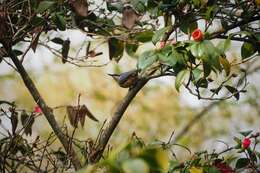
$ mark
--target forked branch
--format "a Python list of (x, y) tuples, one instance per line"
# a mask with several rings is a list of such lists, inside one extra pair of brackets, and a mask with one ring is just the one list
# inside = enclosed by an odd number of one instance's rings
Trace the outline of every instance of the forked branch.
[(51, 127), (57, 136), (69, 156), (72, 163), (75, 169), (77, 170), (81, 168), (81, 164), (76, 154), (76, 153), (70, 146), (66, 136), (63, 133), (57, 122), (53, 113), (52, 109), (48, 107), (44, 100), (41, 96), (34, 83), (26, 71), (22, 64), (14, 53), (10, 48), (7, 52), (9, 56), (12, 60), (16, 67), (19, 73), (22, 78), (24, 83), (31, 95), (35, 101), (40, 107), (44, 115), (48, 121)]

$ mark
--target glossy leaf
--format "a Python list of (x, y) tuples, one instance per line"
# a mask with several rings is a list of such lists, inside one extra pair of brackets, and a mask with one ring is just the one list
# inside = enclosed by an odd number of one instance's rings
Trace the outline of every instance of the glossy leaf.
[(195, 18), (193, 17), (195, 16), (189, 16), (191, 15), (183, 17), (183, 19), (180, 26), (180, 30), (186, 34), (188, 34), (195, 30), (197, 27), (198, 29), (198, 25)]
[(251, 161), (247, 158), (242, 158), (238, 159), (235, 166), (237, 170), (238, 169), (243, 168), (247, 166), (250, 162)]
[(110, 60), (114, 60), (113, 59), (117, 61), (118, 62), (121, 58), (123, 55), (124, 48), (124, 44), (123, 41), (119, 40), (116, 38), (109, 38), (108, 42), (109, 50), (109, 56)]
[(209, 64), (205, 62), (203, 62), (203, 68), (204, 76), (205, 78), (209, 76), (211, 72), (211, 68)]
[(242, 59), (245, 59), (253, 55), (256, 51), (255, 47), (250, 43), (245, 42), (242, 46), (241, 49), (241, 53)]
[(52, 7), (55, 3), (55, 1), (41, 1), (37, 9), (38, 14), (39, 13), (42, 13)]
[(158, 60), (158, 56), (156, 55), (155, 51), (144, 51), (146, 52), (142, 53), (138, 59), (137, 68), (142, 70), (145, 69), (150, 66), (155, 62)]
[(162, 37), (163, 37), (165, 33), (169, 28), (170, 27), (164, 27), (156, 31), (152, 38), (152, 42), (154, 45), (159, 41), (160, 41)]
[(200, 69), (196, 68), (197, 69), (193, 69), (192, 72), (193, 77), (195, 81), (198, 81), (201, 75), (202, 71)]
[(141, 13), (145, 12), (146, 8), (147, 0), (131, 0), (130, 2), (133, 6), (135, 10), (136, 10), (140, 13)]
[(51, 18), (53, 22), (59, 30), (64, 31), (66, 28), (66, 22), (64, 18), (61, 14), (57, 13), (53, 13), (51, 16)]
[(200, 78), (196, 83), (196, 85), (197, 87), (206, 88), (208, 87), (208, 81), (204, 78)]
[(204, 171), (207, 173), (220, 173), (222, 172), (217, 169), (218, 168), (212, 167), (207, 167), (203, 169), (205, 170)]
[(252, 133), (254, 131), (251, 130), (247, 130), (249, 131), (244, 131), (238, 132), (245, 137)]
[(23, 52), (19, 50), (15, 49), (14, 48), (13, 53), (17, 56), (23, 55)]
[(121, 1), (114, 3), (112, 3), (108, 1), (106, 1), (107, 5), (107, 9), (110, 11), (113, 11), (122, 12), (123, 8), (123, 3)]
[(138, 50), (138, 44), (126, 44), (125, 46), (125, 50), (129, 56), (135, 57), (133, 56), (135, 55), (137, 48)]
[(172, 53), (168, 55), (163, 55), (159, 56), (159, 59), (161, 63), (169, 66), (174, 67), (176, 65), (177, 61), (176, 57), (174, 57)]
[(63, 15), (62, 15), (58, 13), (56, 13), (55, 16), (56, 17), (55, 20), (56, 26), (57, 26), (59, 30), (64, 31), (66, 30), (66, 21)]
[(217, 46), (217, 47), (219, 50), (221, 54), (223, 54), (230, 48), (231, 44), (231, 40), (229, 38), (221, 41), (220, 41), (218, 45)]
[(64, 41), (64, 40), (58, 37), (56, 37), (51, 40), (53, 43), (54, 43), (62, 45)]
[(137, 33), (134, 37), (134, 39), (136, 39), (138, 41), (143, 43), (148, 42), (152, 40), (154, 34), (152, 33), (154, 32), (147, 30), (149, 31), (145, 31)]
[(175, 81), (175, 87), (178, 92), (179, 92), (179, 90), (184, 81), (186, 77), (189, 73), (189, 71), (185, 69), (181, 71), (177, 74)]

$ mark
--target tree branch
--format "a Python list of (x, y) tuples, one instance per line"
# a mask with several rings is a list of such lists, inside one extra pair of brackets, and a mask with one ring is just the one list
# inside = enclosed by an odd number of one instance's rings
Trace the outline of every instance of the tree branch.
[(52, 109), (48, 107), (44, 100), (37, 89), (32, 80), (21, 63), (17, 57), (11, 49), (9, 51), (7, 48), (9, 57), (11, 58), (17, 69), (22, 78), (25, 85), (37, 104), (39, 105), (42, 111), (49, 123), (55, 133), (62, 144), (67, 153), (70, 157), (70, 159), (75, 169), (77, 170), (81, 168), (81, 165), (76, 153), (69, 145), (67, 138), (63, 133), (57, 122), (53, 113)]
[(103, 151), (104, 151), (107, 144), (114, 131), (122, 117), (127, 108), (133, 99), (136, 95), (143, 87), (148, 81), (148, 79), (140, 79), (134, 87), (130, 89), (129, 90), (127, 94), (124, 98), (118, 105), (108, 125), (104, 130), (100, 137), (98, 142), (94, 149), (90, 155), (90, 159), (89, 159), (91, 163), (95, 163), (99, 161), (102, 156)]
[(220, 35), (222, 34), (226, 34), (227, 32), (240, 26), (242, 26), (249, 23), (260, 20), (260, 16), (258, 15), (253, 17), (252, 17), (247, 20), (242, 20), (238, 22), (232, 24), (226, 27), (225, 30), (218, 31), (212, 34), (211, 33), (210, 39), (212, 39), (216, 38)]
[(13, 103), (15, 102), (9, 102), (4, 100), (0, 100), (0, 106), (2, 104), (6, 104), (12, 106), (16, 105)]
[[(213, 102), (206, 107), (200, 112), (193, 117), (180, 131), (176, 136), (175, 138), (175, 142), (181, 139), (199, 120), (203, 117), (212, 109), (216, 106), (217, 106), (224, 100), (220, 100)], [(260, 70), (260, 66), (258, 66), (253, 69), (249, 70), (247, 74), (249, 75)]]
[(258, 41), (251, 39), (244, 38), (232, 37), (231, 38), (225, 35), (219, 35), (215, 37), (221, 39), (226, 39), (230, 38), (230, 40), (238, 41), (243, 42), (245, 42), (258, 45), (259, 46), (260, 45), (260, 41)]

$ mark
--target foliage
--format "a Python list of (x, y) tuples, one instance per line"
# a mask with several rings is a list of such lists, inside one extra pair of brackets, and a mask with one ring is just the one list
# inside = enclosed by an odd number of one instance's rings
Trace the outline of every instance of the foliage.
[[(54, 155), (64, 163), (62, 169), (70, 169), (70, 162), (76, 170), (82, 167), (81, 162), (76, 153), (74, 147), (78, 149), (83, 157), (84, 165), (98, 162), (102, 157), (109, 139), (129, 104), (138, 92), (149, 80), (165, 76), (175, 76), (175, 89), (179, 92), (182, 86), (199, 99), (214, 100), (225, 100), (233, 97), (239, 100), (247, 85), (247, 70), (241, 69), (239, 65), (258, 57), (260, 52), (259, 25), (259, 1), (247, 0), (236, 1), (200, 0), (145, 0), (121, 1), (54, 0), (30, 1), (4, 0), (0, 2), (0, 63), (5, 62), (17, 71), (40, 109), (34, 112), (18, 111), (13, 103), (9, 103), (10, 107), (9, 111), (1, 110), (1, 115), (9, 118), (12, 126), (11, 134), (8, 130), (8, 137), (3, 139), (3, 145), (6, 153), (3, 158), (3, 169), (16, 169), (22, 164), (30, 170), (41, 169), (42, 161), (49, 144), (48, 140), (41, 154), (41, 161), (39, 166), (30, 163), (38, 159), (38, 155), (33, 153), (38, 140), (31, 147), (21, 134), (32, 135), (32, 127), (36, 114), (44, 114), (66, 152), (59, 150), (50, 153), (47, 159), (47, 166)], [(137, 58), (135, 69), (119, 74), (110, 74), (120, 86), (129, 89), (128, 93), (118, 106), (111, 121), (106, 128), (102, 127), (96, 139), (81, 141), (73, 138), (79, 122), (83, 127), (86, 116), (94, 121), (98, 121), (85, 105), (71, 106), (66, 106), (70, 123), (74, 128), (70, 136), (65, 125), (61, 128), (55, 119), (52, 109), (47, 106), (24, 67), (23, 62), (30, 49), (36, 52), (40, 46), (46, 48), (56, 56), (60, 58), (63, 64), (69, 63), (81, 67), (99, 67), (107, 64), (98, 64), (95, 58), (104, 53), (96, 51), (97, 47), (93, 48), (93, 43), (97, 40), (102, 40), (102, 44), (107, 44), (110, 62), (120, 62), (126, 52), (130, 57)], [(228, 169), (232, 172), (231, 166), (216, 153), (203, 152), (195, 155), (191, 160), (172, 166), (177, 162), (167, 159), (164, 149), (171, 143), (162, 143), (154, 147), (144, 147), (143, 143), (139, 141), (125, 145), (122, 150), (111, 154), (98, 164), (106, 167), (111, 172), (154, 172), (175, 171), (195, 173), (206, 172), (220, 172), (222, 168)], [(81, 30), (92, 40), (80, 47), (75, 57), (71, 55), (71, 40), (58, 35), (67, 30)], [(253, 149), (245, 147), (242, 151), (248, 156), (237, 160), (235, 169), (249, 169), (256, 170), (258, 157)], [(227, 52), (231, 46), (233, 40), (242, 42), (241, 55), (235, 62), (228, 56)], [(13, 157), (19, 152), (23, 155), (22, 160), (14, 160)], [(152, 48), (139, 52), (144, 44), (150, 44)], [(256, 147), (258, 135), (251, 136), (247, 139), (254, 138)], [(214, 26), (215, 21), (222, 25), (219, 29)], [(18, 116), (23, 127), (17, 131), (19, 120)], [(169, 167), (165, 166), (165, 160), (171, 163)], [(240, 150), (241, 140), (236, 138)], [(83, 49), (84, 48), (84, 56), (78, 56)], [(7, 61), (10, 57), (15, 67)], [(56, 169), (57, 165), (53, 164), (50, 169)], [(247, 142), (244, 146), (251, 145)], [(216, 39), (220, 39), (216, 45)], [(25, 49), (22, 45), (28, 46)], [(14, 150), (13, 154), (9, 149)]]
[[(177, 144), (171, 141), (165, 142), (157, 141), (146, 144), (139, 138), (133, 134), (133, 136), (129, 141), (129, 142), (114, 150), (111, 150), (108, 157), (93, 167), (88, 167), (79, 171), (79, 173), (84, 172), (88, 173), (95, 172), (102, 172), (101, 170), (108, 172), (118, 173), (120, 172), (133, 173), (166, 172), (171, 173), (175, 172), (186, 173), (231, 173), (243, 171), (254, 172), (259, 171), (258, 168), (260, 154), (257, 150), (259, 143), (259, 133), (253, 133), (251, 130), (246, 132), (241, 132), (239, 137), (234, 138), (235, 142), (235, 146), (227, 146), (227, 149), (220, 152), (213, 150), (212, 152), (206, 151), (197, 152), (192, 154), (188, 148)], [(190, 153), (190, 157), (183, 162), (179, 160), (172, 148), (175, 146), (183, 147), (183, 150)], [(246, 150), (242, 146), (242, 142), (244, 137), (248, 137), (252, 140), (252, 144)]]

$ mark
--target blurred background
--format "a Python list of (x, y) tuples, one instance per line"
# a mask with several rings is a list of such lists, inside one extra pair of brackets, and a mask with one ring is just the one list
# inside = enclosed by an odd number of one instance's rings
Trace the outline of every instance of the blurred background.
[[(155, 140), (159, 140), (167, 142), (173, 131), (176, 143), (182, 144), (193, 151), (208, 149), (222, 149), (226, 147), (221, 141), (224, 141), (229, 144), (233, 143), (233, 136), (237, 135), (239, 131), (251, 130), (260, 131), (260, 85), (259, 62), (255, 61), (253, 63), (248, 61), (249, 67), (256, 70), (248, 75), (248, 80), (249, 84), (246, 93), (241, 94), (241, 98), (238, 102), (234, 98), (224, 101), (208, 101), (198, 100), (182, 87), (180, 93), (175, 90), (173, 77), (166, 77), (150, 81), (145, 87), (137, 96), (128, 108), (119, 125), (112, 137), (110, 143), (116, 145), (128, 140), (134, 132), (137, 136), (141, 138), (146, 142), (151, 142)], [(68, 63), (63, 64), (60, 59), (54, 55), (45, 47), (40, 45), (34, 54), (31, 50), (25, 57), (24, 64), (29, 73), (43, 97), (51, 108), (59, 107), (53, 110), (57, 120), (61, 123), (65, 120), (69, 128), (73, 129), (68, 120), (65, 107), (67, 105), (77, 105), (78, 101), (78, 96), (80, 93), (80, 104), (86, 104), (93, 114), (99, 119), (99, 123), (86, 119), (85, 126), (76, 131), (76, 136), (80, 139), (95, 138), (97, 135), (104, 121), (110, 118), (117, 105), (127, 92), (127, 89), (120, 88), (107, 73), (117, 73), (136, 68), (136, 58), (129, 57), (126, 53), (119, 63), (113, 62), (109, 62), (108, 47), (102, 40), (92, 40), (79, 31), (68, 30), (57, 35), (54, 32), (51, 37), (57, 36), (70, 39), (72, 48), (69, 53), (70, 56), (79, 56), (84, 55), (84, 51), (87, 43), (91, 41), (91, 47), (95, 48), (96, 52), (104, 52), (101, 56), (90, 58), (87, 67), (79, 67)], [(10, 66), (11, 61), (8, 59), (0, 64), (0, 99), (16, 103), (19, 108), (24, 108), (28, 111), (33, 111), (35, 103), (23, 83), (18, 73)], [(34, 138), (39, 134), (47, 137), (51, 130), (44, 116), (37, 117), (33, 126), (33, 132), (32, 136), (27, 138)], [(229, 58), (233, 58), (240, 57), (240, 44), (233, 41), (233, 45), (228, 54)], [(3, 127), (7, 129), (11, 126), (9, 120), (3, 118), (0, 130), (4, 133)], [(148, 44), (142, 46), (138, 49), (137, 54), (142, 52), (144, 48), (148, 48), (152, 46)], [(25, 50), (28, 45), (19, 45), (19, 50)], [(179, 158), (188, 153), (179, 151)], [(54, 44), (50, 47), (60, 49), (58, 45)], [(0, 134), (1, 139), (4, 134)]]

